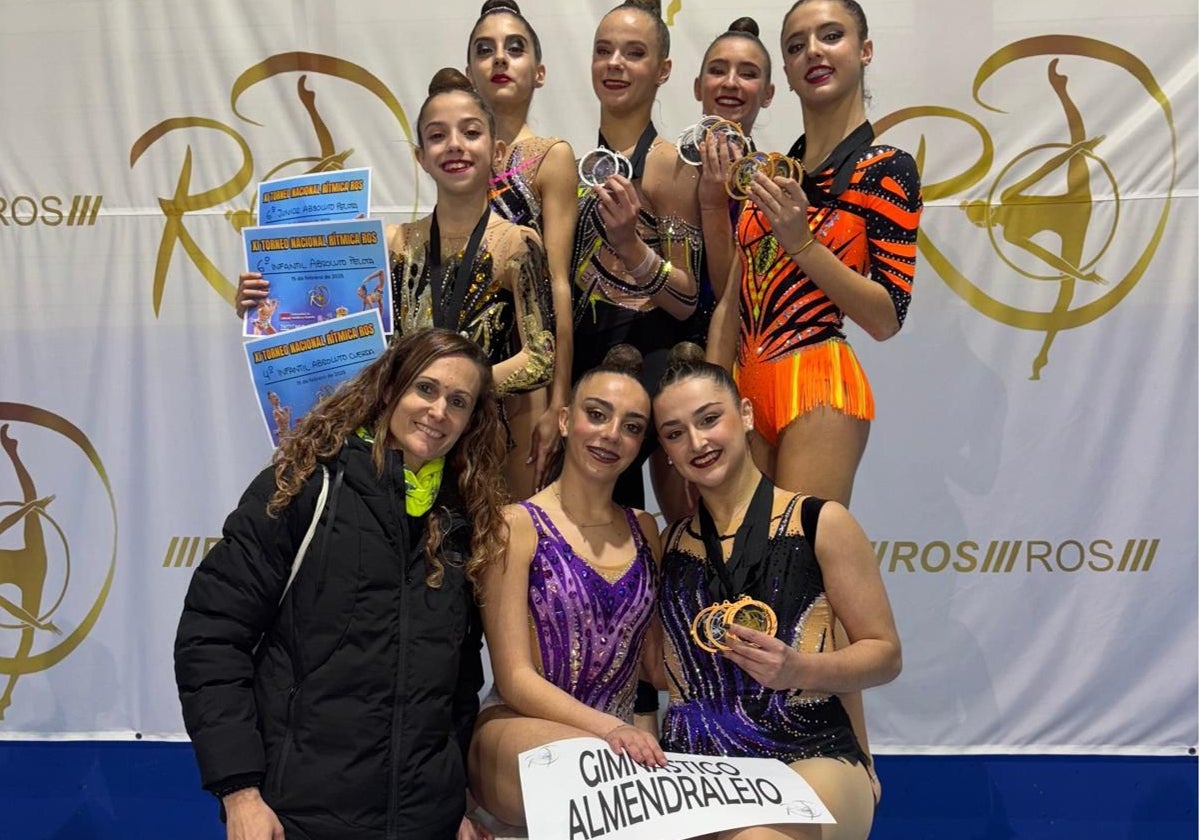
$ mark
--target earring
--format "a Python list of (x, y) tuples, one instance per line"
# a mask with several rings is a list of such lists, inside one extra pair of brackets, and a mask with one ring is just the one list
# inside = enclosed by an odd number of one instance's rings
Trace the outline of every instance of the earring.
[(673, 466), (674, 464), (673, 460), (669, 458), (668, 457), (667, 462), (669, 466)]

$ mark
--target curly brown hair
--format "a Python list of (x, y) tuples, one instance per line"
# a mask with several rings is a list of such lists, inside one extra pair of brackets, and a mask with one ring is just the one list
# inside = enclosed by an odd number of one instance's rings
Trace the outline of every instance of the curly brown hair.
[[(389, 422), (396, 405), (421, 372), (438, 359), (460, 355), (474, 362), (481, 375), (481, 389), (465, 431), (446, 457), (445, 476), (455, 478), (465, 517), (472, 527), (470, 553), (464, 572), (473, 584), (488, 565), (502, 561), (508, 534), (501, 509), (508, 499), (503, 477), (506, 436), (499, 412), (489, 360), (478, 345), (454, 331), (432, 328), (400, 335), (382, 355), (309, 412), (282, 441), (274, 457), (276, 490), (266, 508), (271, 516), (277, 515), (297, 496), (320, 462), (334, 459), (341, 450), (347, 437), (363, 426), (373, 435), (371, 460), (382, 477), (386, 449), (395, 447), (390, 437)], [(426, 582), (432, 588), (439, 588), (444, 578), (442, 543), (448, 510), (443, 506), (441, 516), (429, 515), (426, 553), (428, 568)]]

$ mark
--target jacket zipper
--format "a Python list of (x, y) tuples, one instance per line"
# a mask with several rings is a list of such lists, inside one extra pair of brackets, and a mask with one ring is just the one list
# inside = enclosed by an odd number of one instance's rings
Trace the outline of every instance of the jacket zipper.
[(283, 742), (276, 765), (272, 770), (271, 777), (267, 786), (267, 791), (276, 795), (282, 795), (282, 779), (285, 765), (294, 740), (293, 729), (293, 721), (296, 697), (299, 691), (299, 685), (294, 685), (289, 689), (288, 698), (286, 724)]
[(386, 836), (387, 840), (399, 840), (399, 805), (396, 794), (398, 787), (400, 748), (400, 735), (403, 731), (405, 687), (404, 682), (407, 660), (407, 623), (409, 618), (407, 606), (410, 573), (409, 566), (409, 551), (410, 537), (403, 507), (398, 507), (393, 479), (389, 484), (392, 501), (391, 510), (398, 520), (401, 547), (399, 577), (400, 595), (397, 620), (397, 651), (395, 688), (393, 698), (393, 711), (389, 750), (390, 754), (389, 771), (388, 812)]

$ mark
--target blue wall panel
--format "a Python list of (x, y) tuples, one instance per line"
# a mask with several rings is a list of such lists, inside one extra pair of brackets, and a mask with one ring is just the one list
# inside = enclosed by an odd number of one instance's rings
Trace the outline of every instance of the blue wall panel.
[[(878, 765), (886, 787), (872, 840), (1075, 840), (1194, 840), (1197, 836), (1197, 758), (1162, 758), (1026, 756), (880, 756)], [(224, 832), (216, 817), (216, 802), (201, 790), (188, 744), (136, 742), (0, 742), (0, 840), (223, 840)]]

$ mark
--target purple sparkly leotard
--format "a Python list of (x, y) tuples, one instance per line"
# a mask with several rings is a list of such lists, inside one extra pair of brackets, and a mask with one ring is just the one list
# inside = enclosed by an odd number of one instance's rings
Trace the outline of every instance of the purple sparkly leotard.
[(528, 603), (539, 671), (546, 679), (581, 702), (627, 721), (632, 719), (640, 650), (654, 607), (656, 584), (655, 564), (634, 512), (626, 507), (625, 511), (637, 550), (629, 566), (614, 580), (607, 579), (574, 551), (542, 508), (531, 502), (521, 502), (532, 518), (539, 539), (530, 565)]
[[(850, 722), (838, 696), (804, 690), (774, 690), (765, 688), (731, 661), (718, 654), (707, 653), (695, 644), (690, 633), (694, 615), (714, 601), (711, 583), (715, 576), (704, 557), (680, 545), (686, 531), (691, 546), (701, 542), (690, 520), (685, 520), (671, 535), (662, 560), (661, 613), (670, 701), (664, 722), (662, 744), (665, 750), (708, 755), (773, 757), (788, 763), (810, 757), (830, 757), (866, 764), (866, 758), (851, 730)], [(802, 532), (793, 517), (801, 497), (793, 497), (777, 522), (761, 557), (748, 558), (734, 597), (743, 593), (772, 606), (778, 618), (777, 638), (804, 652), (819, 652), (833, 647), (833, 614), (825, 595), (822, 574), (807, 533), (814, 539), (821, 501), (808, 496)]]

